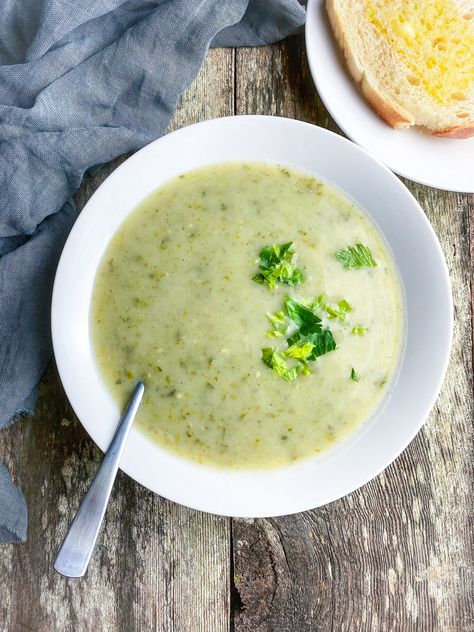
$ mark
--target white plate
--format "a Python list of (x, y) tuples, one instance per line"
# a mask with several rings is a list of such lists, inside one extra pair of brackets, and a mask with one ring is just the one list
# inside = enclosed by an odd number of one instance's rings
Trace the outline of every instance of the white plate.
[(417, 202), (401, 182), (384, 166), (358, 146), (331, 132), (302, 122), (274, 117), (250, 116), (212, 120), (181, 129), (150, 144), (123, 163), (95, 192), (77, 220), (62, 253), (55, 280), (52, 307), (52, 330), (56, 361), (65, 390), (76, 413), (87, 431), (102, 450), (108, 447), (120, 414), (98, 374), (89, 335), (89, 310), (95, 273), (109, 241), (125, 218), (141, 200), (173, 176), (203, 165), (228, 160), (242, 160), (276, 162), (305, 170), (338, 186), (354, 199), (377, 223), (395, 257), (406, 298), (407, 338), (398, 378), (383, 412), (380, 408), (363, 429), (333, 451), (289, 467), (266, 471), (225, 471), (195, 464), (162, 450), (137, 429), (132, 429), (121, 466), (130, 476), (150, 489), (174, 501), (205, 511), (234, 516), (271, 516), (301, 511), (330, 502), (357, 488), (383, 470), (407, 445), (422, 425), (434, 402), (443, 379), (451, 346), (452, 310), (450, 286), (445, 263), (436, 236)]
[(462, 140), (439, 138), (412, 129), (394, 130), (378, 117), (364, 99), (346, 70), (345, 62), (332, 33), (325, 8), (325, 0), (309, 0), (307, 8), (306, 33), (306, 46), (310, 70), (320, 96), (329, 112), (339, 126), (350, 138), (373, 154), (398, 174), (420, 183), (442, 189), (464, 192), (474, 192), (474, 137)]

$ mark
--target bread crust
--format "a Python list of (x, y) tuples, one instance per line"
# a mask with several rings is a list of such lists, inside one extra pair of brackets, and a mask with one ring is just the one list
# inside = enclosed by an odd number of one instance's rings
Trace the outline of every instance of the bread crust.
[(470, 124), (465, 126), (456, 126), (445, 130), (433, 131), (432, 135), (446, 138), (465, 139), (474, 136), (474, 124)]
[[(347, 30), (338, 15), (335, 5), (338, 0), (326, 0), (326, 8), (334, 35), (343, 53), (350, 74), (359, 86), (364, 97), (379, 116), (393, 128), (398, 129), (416, 125), (415, 117), (401, 106), (391, 103), (381, 95), (374, 85), (365, 69), (358, 65), (355, 54), (352, 52)], [(474, 123), (469, 123), (439, 130), (433, 129), (428, 130), (434, 136), (445, 138), (465, 139), (474, 136)]]
[(414, 119), (404, 115), (393, 107), (384, 99), (380, 95), (371, 85), (366, 75), (364, 75), (360, 84), (362, 92), (372, 107), (379, 115), (383, 119), (393, 128), (398, 129), (409, 127), (414, 125)]
[(349, 71), (353, 78), (359, 85), (364, 96), (378, 115), (386, 121), (392, 128), (402, 128), (414, 125), (414, 118), (406, 111), (401, 108), (396, 108), (380, 95), (380, 94), (372, 84), (369, 77), (363, 69), (359, 67), (346, 37), (346, 31), (338, 16), (334, 6), (336, 0), (326, 0), (326, 7), (331, 25), (336, 38), (343, 52)]

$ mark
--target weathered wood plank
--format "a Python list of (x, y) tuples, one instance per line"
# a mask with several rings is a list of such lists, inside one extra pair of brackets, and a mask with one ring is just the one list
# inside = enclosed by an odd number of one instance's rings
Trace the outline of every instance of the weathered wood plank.
[[(55, 371), (52, 367), (42, 382), (40, 399), (33, 419), (25, 419), (0, 434), (0, 457), (4, 458), (27, 497), (30, 513), (28, 542), (21, 546), (2, 547), (0, 551), (0, 628), (3, 632), (49, 632), (53, 630), (91, 632), (150, 630), (181, 632), (227, 632), (229, 625), (229, 591), (230, 536), (228, 519), (193, 511), (157, 497), (120, 472), (87, 577), (80, 580), (67, 580), (52, 570), (52, 562), (73, 515), (101, 459), (101, 454), (80, 426), (68, 404)], [(198, 79), (183, 96), (170, 129), (206, 118), (233, 114), (233, 51), (217, 50), (211, 52)], [(87, 176), (76, 198), (79, 210), (101, 182), (124, 158), (120, 158), (104, 167), (98, 174)]]
[[(442, 192), (409, 183), (435, 227), (448, 261), (452, 280), (456, 310), (456, 324), (453, 354), (447, 378), (440, 397), (425, 427), (400, 458), (379, 477), (358, 491), (325, 507), (293, 516), (267, 520), (234, 520), (232, 528), (235, 588), (238, 593), (235, 600), (235, 632), (284, 631), (390, 632), (466, 632), (474, 630), (473, 604), (474, 553), (470, 491), (474, 480), (474, 434), (472, 426), (472, 369), (470, 315), (468, 222), (472, 215), (474, 200), (471, 196)], [(303, 39), (299, 37), (269, 48), (236, 51), (236, 113), (269, 113), (300, 118), (337, 130), (325, 111), (310, 81), (306, 62), (302, 53)]]
[(257, 48), (240, 48), (236, 50), (236, 71), (235, 114), (252, 114), (275, 115), (298, 119), (316, 124), (336, 132), (342, 133), (330, 116), (319, 98), (311, 77), (305, 55), (304, 36), (300, 35), (269, 47)]
[[(74, 418), (53, 369), (47, 373), (34, 420), (24, 420), (0, 435), (0, 458), (4, 458), (29, 499), (30, 527), (28, 544), (0, 549), (0, 631), (55, 630), (123, 630), (222, 631), (228, 628), (229, 598), (236, 613), (232, 627), (237, 632), (279, 631), (466, 632), (473, 630), (473, 565), (472, 506), (469, 495), (473, 483), (472, 368), (469, 299), (469, 225), (473, 232), (474, 197), (445, 193), (408, 183), (433, 222), (449, 262), (456, 307), (456, 326), (454, 350), (446, 384), (428, 423), (408, 449), (385, 473), (359, 491), (324, 508), (284, 518), (265, 520), (234, 520), (232, 527), (234, 586), (229, 586), (230, 521), (194, 512), (154, 496), (122, 474), (119, 478), (88, 576), (80, 581), (62, 579), (51, 570), (52, 560), (69, 521), (100, 460), (100, 454)], [(183, 97), (170, 129), (205, 118), (235, 113), (258, 113), (297, 117), (338, 131), (315, 93), (304, 57), (302, 36), (285, 43), (256, 50), (213, 51), (199, 78)], [(114, 161), (97, 175), (87, 177), (77, 198), (79, 208), (119, 161)], [(236, 73), (233, 91), (234, 58)]]

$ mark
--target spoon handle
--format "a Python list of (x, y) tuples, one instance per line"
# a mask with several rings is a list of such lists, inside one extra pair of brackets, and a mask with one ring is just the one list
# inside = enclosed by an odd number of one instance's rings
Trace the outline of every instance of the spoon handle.
[(80, 577), (85, 574), (100, 528), (116, 476), (119, 464), (129, 432), (142, 399), (144, 391), (144, 384), (140, 381), (136, 386), (128, 405), (122, 417), (110, 446), (77, 512), (60, 549), (54, 564), (55, 570), (67, 577)]

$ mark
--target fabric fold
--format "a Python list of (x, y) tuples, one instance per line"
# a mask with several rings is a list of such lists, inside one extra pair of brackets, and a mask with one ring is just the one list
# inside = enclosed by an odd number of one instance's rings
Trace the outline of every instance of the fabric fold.
[[(210, 46), (258, 45), (273, 42), (301, 29), (306, 13), (296, 0), (89, 0), (79, 3), (75, 0), (5, 0), (0, 25), (0, 428), (6, 426), (18, 412), (31, 412), (36, 385), (51, 355), (49, 312), (54, 271), (63, 245), (75, 217), (72, 197), (87, 170), (109, 161), (123, 153), (135, 150), (164, 134), (180, 95), (196, 76)], [(26, 507), (20, 493), (11, 495), (11, 481), (0, 486), (0, 525), (26, 523)], [(21, 540), (12, 530), (11, 540), (3, 533), (3, 542)]]
[(18, 488), (14, 485), (7, 469), (4, 464), (0, 462), (0, 544), (26, 542), (27, 526), (27, 508), (25, 498)]

